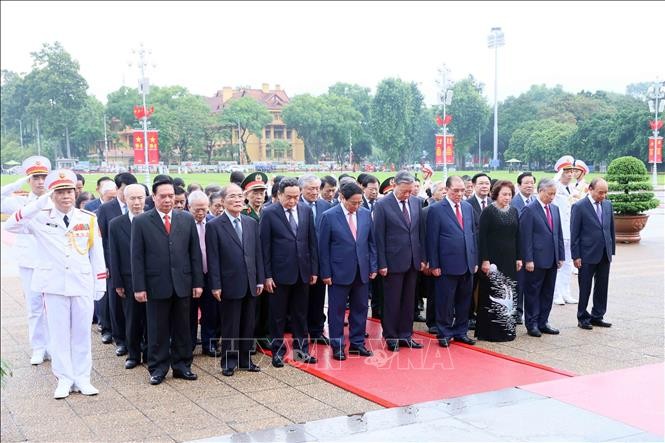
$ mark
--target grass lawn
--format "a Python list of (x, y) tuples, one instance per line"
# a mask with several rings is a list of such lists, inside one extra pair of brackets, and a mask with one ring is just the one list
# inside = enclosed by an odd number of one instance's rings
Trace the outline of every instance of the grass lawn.
[[(223, 185), (229, 183), (229, 173), (224, 173), (220, 174), (214, 173), (198, 173), (194, 174), (172, 174), (172, 177), (182, 177), (186, 184), (195, 183), (199, 183), (204, 187), (210, 184), (216, 184)], [(95, 192), (96, 183), (97, 179), (105, 175), (113, 177), (113, 174), (93, 173), (89, 174), (84, 174), (86, 181), (84, 189), (90, 192)], [(489, 173), (492, 178), (513, 180), (511, 181), (515, 182), (519, 172), (509, 172), (506, 170), (499, 170)], [(3, 185), (14, 182), (22, 176), (17, 175), (0, 175), (0, 184)], [(394, 174), (394, 172), (376, 172), (372, 174), (378, 178), (380, 182)], [(320, 176), (327, 175), (331, 175), (336, 178), (343, 172), (337, 170), (332, 172), (315, 172), (314, 174)], [(454, 172), (449, 172), (449, 175), (467, 175), (471, 176), (480, 171), (458, 171)], [(553, 177), (554, 173), (547, 173), (537, 170), (534, 174), (538, 180), (544, 177)], [(436, 171), (433, 177), (433, 181), (438, 181), (443, 179), (443, 171)], [(585, 178), (588, 183), (595, 177), (604, 175), (603, 174), (591, 173)], [(287, 172), (283, 173), (277, 173), (289, 176), (294, 176), (303, 175), (304, 172)], [(665, 174), (662, 173), (658, 175), (658, 184), (661, 185), (665, 184)], [(139, 182), (144, 182), (145, 175), (142, 172), (136, 175)], [(357, 176), (359, 172), (353, 173), (348, 171), (352, 176)], [(417, 176), (422, 177), (422, 173), (420, 171)], [(278, 174), (269, 174), (270, 178)], [(153, 174), (150, 178), (152, 181)], [(25, 189), (28, 189), (26, 184)]]

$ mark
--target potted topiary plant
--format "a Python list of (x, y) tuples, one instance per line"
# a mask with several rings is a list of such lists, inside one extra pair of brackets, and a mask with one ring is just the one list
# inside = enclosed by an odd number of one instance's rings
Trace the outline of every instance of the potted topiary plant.
[(647, 169), (642, 160), (631, 156), (617, 158), (611, 161), (608, 167), (606, 177), (609, 187), (608, 199), (612, 202), (614, 213), (616, 240), (623, 243), (636, 243), (640, 241), (640, 231), (645, 227), (648, 217), (644, 212), (659, 206), (660, 202), (654, 196)]

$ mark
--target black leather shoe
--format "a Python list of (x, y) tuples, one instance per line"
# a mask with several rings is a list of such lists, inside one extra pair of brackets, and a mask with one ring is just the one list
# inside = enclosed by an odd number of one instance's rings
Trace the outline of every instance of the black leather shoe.
[(474, 345), (476, 344), (476, 340), (472, 339), (466, 335), (461, 335), (463, 336), (458, 336), (454, 337), (454, 340), (468, 345)]
[(284, 366), (284, 362), (282, 357), (278, 356), (273, 356), (272, 359), (272, 363), (273, 367), (280, 368), (281, 368)]
[(367, 332), (365, 332), (364, 335), (365, 338), (368, 338), (369, 337), (369, 333)]
[(399, 343), (396, 341), (388, 341), (390, 342), (386, 342), (387, 348), (389, 350), (393, 352), (398, 352), (399, 350)]
[(399, 346), (402, 347), (407, 347), (415, 349), (419, 349), (423, 348), (423, 344), (419, 343), (412, 339), (405, 339), (403, 340), (399, 340)]
[(339, 361), (343, 361), (346, 360), (347, 356), (346, 355), (343, 351), (338, 351), (340, 352), (333, 352), (332, 354), (332, 358)]
[(368, 357), (373, 355), (373, 352), (369, 350), (363, 345), (359, 346), (350, 346), (349, 349), (349, 354), (356, 354), (364, 357)]
[(261, 370), (261, 368), (257, 365), (252, 362), (250, 362), (249, 366), (246, 368), (242, 368), (245, 369), (249, 372), (260, 372)]
[(123, 356), (128, 354), (128, 351), (126, 346), (124, 345), (120, 345), (116, 348), (115, 352), (116, 356)]
[(326, 345), (330, 345), (330, 341), (329, 338), (324, 335), (322, 335), (320, 336), (311, 338), (310, 340), (311, 342)]
[(222, 370), (222, 374), (227, 377), (235, 375), (234, 374), (234, 368), (225, 368)]
[(139, 365), (139, 363), (137, 360), (129, 359), (127, 361), (126, 359), (125, 366), (124, 364), (125, 369), (132, 369)]
[(184, 371), (186, 372), (176, 371), (174, 369), (173, 374), (173, 378), (183, 379), (191, 381), (198, 379), (197, 375), (190, 370)]
[(593, 328), (593, 326), (587, 321), (578, 321), (578, 327), (582, 329), (588, 330), (592, 330)]
[(544, 334), (555, 335), (557, 335), (561, 332), (557, 329), (552, 327), (548, 324), (547, 324), (543, 327), (539, 328), (540, 332)]
[(449, 345), (448, 339), (444, 338), (439, 338), (441, 339), (438, 339), (439, 346), (446, 348), (450, 346)]
[(538, 328), (534, 328), (532, 329), (528, 329), (527, 333), (529, 336), (536, 337), (541, 337), (541, 332)]
[(608, 322), (606, 322), (601, 319), (591, 319), (590, 322), (591, 325), (599, 327), (603, 327), (608, 328), (612, 326), (612, 324)]
[(427, 320), (420, 314), (419, 314), (414, 318), (414, 322), (424, 322)]
[(152, 375), (149, 380), (151, 385), (157, 385), (161, 384), (164, 379), (164, 376), (160, 375)]
[(102, 336), (102, 343), (104, 344), (108, 344), (112, 343), (113, 339), (111, 334), (109, 333), (103, 333)]
[(295, 352), (293, 358), (294, 360), (302, 363), (311, 364), (315, 364), (317, 363), (317, 359), (309, 354), (301, 352)]

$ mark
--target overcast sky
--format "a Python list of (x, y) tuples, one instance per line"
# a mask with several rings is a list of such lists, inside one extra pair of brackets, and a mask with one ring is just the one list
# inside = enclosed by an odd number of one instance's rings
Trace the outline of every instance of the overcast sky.
[(374, 89), (380, 80), (389, 76), (417, 82), (429, 105), (438, 101), (438, 69), (445, 63), (454, 82), (471, 74), (486, 85), (484, 93), (494, 102), (494, 51), (486, 46), (491, 27), (502, 27), (506, 44), (498, 50), (498, 100), (526, 91), (532, 84), (561, 85), (568, 92), (605, 90), (623, 93), (629, 83), (665, 79), (664, 35), (665, 2), (329, 2), (253, 2), (1, 2), (0, 52), (2, 69), (28, 73), (32, 62), (30, 52), (39, 50), (43, 42), (59, 41), (78, 63), (92, 93), (105, 103), (107, 94), (123, 86), (137, 87), (137, 55), (133, 53), (141, 43), (152, 52), (147, 75), (153, 85), (183, 85), (196, 94), (211, 96), (221, 87), (245, 85), (260, 89), (262, 83), (280, 84), (289, 96), (305, 93), (320, 94), (337, 81), (355, 83)]

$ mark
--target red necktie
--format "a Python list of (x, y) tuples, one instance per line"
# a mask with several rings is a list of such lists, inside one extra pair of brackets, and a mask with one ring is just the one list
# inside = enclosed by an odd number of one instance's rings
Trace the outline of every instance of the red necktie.
[(464, 225), (462, 215), (459, 206), (459, 204), (455, 204), (455, 208), (457, 219), (462, 229), (464, 229)]
[(168, 214), (164, 216), (164, 224), (167, 234), (170, 234), (171, 226), (170, 219), (168, 215)]
[(348, 221), (351, 232), (354, 238), (354, 240), (357, 239), (357, 232), (356, 225), (353, 219), (353, 214), (349, 212), (348, 215)]
[(549, 227), (553, 232), (553, 221), (549, 206), (550, 205), (545, 205), (546, 214)]

